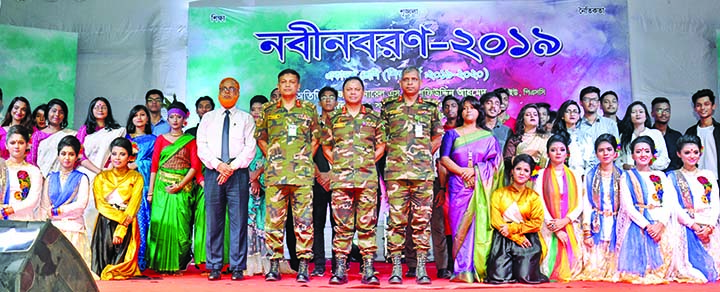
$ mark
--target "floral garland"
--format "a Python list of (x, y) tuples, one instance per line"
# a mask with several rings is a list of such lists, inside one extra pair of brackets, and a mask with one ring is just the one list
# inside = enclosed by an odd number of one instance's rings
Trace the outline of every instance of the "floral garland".
[(702, 198), (702, 202), (706, 204), (710, 204), (710, 197), (712, 189), (712, 185), (707, 178), (703, 176), (700, 176), (697, 178), (698, 182), (699, 182), (703, 185), (705, 194)]
[(537, 164), (533, 170), (532, 169), (531, 175), (531, 179), (534, 181), (538, 178), (539, 172), (541, 169), (542, 168), (538, 165)]
[(661, 183), (660, 177), (656, 175), (651, 175), (650, 178), (655, 188), (656, 193), (653, 194), (652, 197), (654, 200), (659, 201), (662, 205), (663, 199), (663, 193), (664, 195), (663, 187)]
[(17, 173), (17, 177), (19, 182), (21, 191), (16, 191), (14, 194), (15, 199), (18, 200), (23, 200), (27, 198), (31, 184), (28, 172), (22, 170)]

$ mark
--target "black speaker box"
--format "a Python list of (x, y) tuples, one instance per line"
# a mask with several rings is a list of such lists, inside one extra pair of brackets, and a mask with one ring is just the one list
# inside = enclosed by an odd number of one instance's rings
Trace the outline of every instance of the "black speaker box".
[(0, 221), (0, 291), (99, 291), (89, 269), (78, 252), (62, 233), (49, 222), (4, 221)]

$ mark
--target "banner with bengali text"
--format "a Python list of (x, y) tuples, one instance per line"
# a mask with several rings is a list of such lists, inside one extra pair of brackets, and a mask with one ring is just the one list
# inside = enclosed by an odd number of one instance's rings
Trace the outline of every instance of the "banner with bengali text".
[(591, 85), (618, 93), (620, 104), (629, 104), (631, 97), (627, 10), (626, 0), (605, 0), (601, 1), (513, 1), (360, 3), (261, 7), (191, 7), (189, 12), (188, 69), (187, 99), (189, 103), (202, 95), (217, 96), (218, 81), (227, 76), (235, 77), (241, 83), (241, 99), (237, 106), (247, 111), (249, 98), (258, 94), (268, 96), (277, 83), (277, 73), (286, 68), (293, 68), (301, 74), (300, 98), (317, 102), (319, 89), (330, 85), (340, 91), (344, 78), (357, 75), (367, 84), (365, 101), (376, 104), (384, 98), (400, 94), (398, 82), (402, 68), (409, 66), (419, 66), (423, 83), (422, 96), (440, 99), (447, 94), (460, 98), (469, 95), (478, 96), (497, 87), (508, 87), (512, 95), (508, 112), (515, 116), (524, 103), (549, 102), (555, 110), (566, 99), (577, 99), (581, 88)]

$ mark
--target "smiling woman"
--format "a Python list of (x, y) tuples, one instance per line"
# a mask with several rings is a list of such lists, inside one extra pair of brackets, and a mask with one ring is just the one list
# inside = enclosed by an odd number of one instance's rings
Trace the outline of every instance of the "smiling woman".
[[(42, 190), (42, 176), (38, 168), (25, 161), (29, 145), (30, 135), (30, 130), (20, 125), (16, 125), (9, 128), (6, 144), (9, 154), (9, 158), (5, 163), (7, 166), (7, 171), (0, 178), (6, 180), (5, 188), (2, 190), (5, 194), (2, 202), (0, 202), (0, 214), (4, 220), (16, 220), (25, 221), (44, 220), (46, 216), (37, 212), (40, 200), (40, 194)], [(4, 168), (4, 165), (0, 164), (0, 168)]]

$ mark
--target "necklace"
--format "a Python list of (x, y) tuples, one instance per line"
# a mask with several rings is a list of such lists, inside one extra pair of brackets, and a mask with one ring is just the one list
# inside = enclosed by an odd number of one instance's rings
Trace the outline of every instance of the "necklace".
[(169, 134), (174, 137), (179, 137), (183, 135), (183, 133), (181, 132), (177, 134), (175, 134), (171, 132)]

